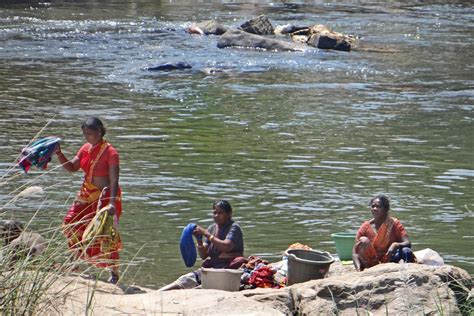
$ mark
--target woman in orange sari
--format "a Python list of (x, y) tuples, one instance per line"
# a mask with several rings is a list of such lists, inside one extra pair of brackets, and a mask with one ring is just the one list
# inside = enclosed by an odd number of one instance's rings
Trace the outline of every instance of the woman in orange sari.
[(369, 203), (373, 219), (364, 222), (359, 229), (356, 235), (356, 241), (353, 250), (353, 262), (356, 269), (361, 271), (381, 263), (394, 262), (398, 262), (403, 259), (406, 262), (415, 262), (416, 260), (411, 248), (411, 244), (406, 231), (398, 219), (389, 216), (390, 204), (388, 198), (383, 195), (375, 196)]
[(121, 197), (121, 191), (119, 185), (119, 155), (115, 148), (104, 140), (106, 129), (100, 119), (93, 117), (85, 120), (82, 126), (82, 132), (87, 142), (80, 148), (75, 157), (70, 160), (62, 153), (59, 144), (56, 149), (57, 156), (64, 169), (71, 172), (75, 172), (82, 168), (84, 175), (84, 179), (80, 190), (77, 194), (73, 203), (64, 219), (64, 233), (67, 238), (70, 249), (74, 251), (76, 258), (81, 258), (98, 267), (111, 269), (111, 275), (109, 282), (116, 284), (119, 278), (118, 251), (123, 247), (119, 237), (109, 244), (105, 252), (99, 241), (91, 244), (85, 244), (82, 239), (87, 226), (95, 216), (99, 207), (107, 206), (108, 214), (114, 217), (115, 226), (122, 212)]

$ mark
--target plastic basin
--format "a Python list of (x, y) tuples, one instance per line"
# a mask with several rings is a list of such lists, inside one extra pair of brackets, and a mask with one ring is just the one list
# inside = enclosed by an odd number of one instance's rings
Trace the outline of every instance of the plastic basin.
[(239, 291), (240, 287), (240, 282), (243, 271), (235, 269), (223, 269), (205, 268), (201, 268), (201, 283), (203, 289), (214, 289), (226, 291)]

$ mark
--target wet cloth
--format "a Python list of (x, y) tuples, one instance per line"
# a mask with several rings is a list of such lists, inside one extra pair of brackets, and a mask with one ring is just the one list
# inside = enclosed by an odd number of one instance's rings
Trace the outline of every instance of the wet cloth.
[(197, 270), (183, 275), (178, 278), (174, 283), (177, 284), (180, 289), (191, 289), (196, 287), (200, 285), (201, 283), (201, 270)]
[(251, 255), (251, 256), (248, 257), (247, 262), (243, 267), (243, 268), (251, 271), (255, 269), (256, 266), (262, 263), (265, 265), (268, 265), (269, 263), (268, 261), (261, 258), (260, 257)]
[[(109, 163), (118, 163), (118, 156), (111, 159), (110, 155), (103, 155), (107, 152), (110, 152), (111, 145), (104, 141), (93, 147), (88, 144), (82, 146), (77, 155), (80, 159), (81, 168), (85, 173), (84, 181), (63, 221), (63, 230), (68, 242), (69, 248), (79, 252), (79, 256), (85, 260), (99, 267), (106, 267), (114, 265), (114, 261), (118, 260), (119, 256), (118, 252), (122, 247), (121, 243), (111, 246), (108, 252), (104, 252), (99, 245), (96, 244), (83, 248), (83, 235), (86, 228), (91, 221), (96, 215), (96, 211), (109, 204), (110, 196), (110, 190), (104, 190), (103, 192), (92, 183), (92, 178), (98, 173), (105, 174), (105, 169), (109, 169)], [(116, 211), (115, 216), (118, 222), (122, 212), (121, 191), (119, 186), (115, 202)]]
[[(78, 251), (81, 258), (98, 267), (107, 267), (113, 265), (113, 261), (119, 259), (118, 251), (122, 248), (122, 243), (112, 244), (109, 248), (101, 247), (100, 240), (92, 244), (82, 238), (87, 227), (95, 217), (97, 209), (100, 208), (99, 201), (101, 205), (106, 205), (110, 199), (110, 190), (105, 190), (101, 196), (99, 189), (91, 184), (84, 183), (80, 192), (87, 192), (89, 195), (82, 195), (80, 199), (76, 199), (66, 215), (63, 222), (63, 230), (68, 242), (69, 248), (73, 250)], [(116, 210), (115, 216), (119, 218), (122, 211), (120, 195), (120, 189), (117, 194), (115, 206)], [(85, 202), (86, 197), (90, 198), (91, 202)], [(93, 200), (96, 195), (101, 199)], [(113, 224), (113, 218), (111, 217)]]
[(122, 248), (122, 243), (118, 229), (114, 224), (114, 215), (108, 214), (109, 206), (111, 205), (101, 208), (99, 204), (97, 213), (85, 229), (81, 242), (84, 256), (91, 254), (93, 255), (85, 259), (97, 263), (103, 261), (105, 262), (115, 258), (110, 258), (111, 254)]
[(256, 269), (252, 272), (250, 277), (248, 280), (248, 284), (249, 284), (255, 287), (266, 288), (279, 288), (279, 287), (276, 283), (275, 285), (274, 276), (274, 271), (269, 267), (265, 265), (262, 265)]
[[(376, 233), (369, 221), (364, 222), (359, 229), (356, 235), (356, 243), (355, 250), (359, 255), (360, 259), (365, 269), (376, 265), (380, 263), (393, 262), (398, 258), (403, 259), (409, 259), (408, 263), (414, 261), (414, 256), (408, 257), (406, 247), (399, 250), (403, 253), (396, 252), (390, 256), (387, 255), (388, 248), (395, 242), (401, 242), (403, 237), (407, 236), (407, 233), (403, 226), (398, 219), (391, 217), (387, 217), (386, 221), (381, 226)], [(370, 244), (366, 247), (359, 241), (362, 236), (369, 238)]]
[(180, 242), (180, 249), (182, 257), (185, 263), (186, 267), (192, 267), (195, 263), (197, 258), (197, 254), (195, 245), (193, 239), (193, 232), (197, 225), (194, 223), (189, 223), (183, 230), (181, 235)]
[(38, 140), (29, 145), (22, 150), (19, 158), (18, 165), (27, 173), (33, 165), (41, 169), (46, 169), (47, 165), (50, 161), (56, 147), (59, 143), (61, 139), (56, 137), (46, 137)]

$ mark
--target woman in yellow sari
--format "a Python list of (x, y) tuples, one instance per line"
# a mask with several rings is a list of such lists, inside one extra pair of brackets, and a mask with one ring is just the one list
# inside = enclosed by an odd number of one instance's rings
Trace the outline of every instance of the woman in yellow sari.
[(356, 241), (353, 250), (353, 262), (356, 269), (361, 271), (381, 263), (394, 262), (398, 262), (403, 259), (406, 262), (415, 262), (416, 260), (411, 248), (411, 244), (406, 231), (398, 219), (389, 216), (390, 205), (389, 200), (385, 195), (380, 195), (373, 198), (369, 204), (373, 219), (364, 222), (359, 229), (356, 235)]
[(73, 203), (64, 219), (64, 232), (67, 238), (70, 249), (74, 251), (77, 258), (81, 258), (100, 268), (111, 268), (111, 276), (108, 282), (117, 283), (119, 278), (118, 251), (123, 247), (120, 238), (113, 239), (112, 244), (108, 243), (106, 249), (102, 247), (100, 242), (83, 242), (83, 235), (86, 228), (96, 214), (97, 208), (107, 206), (108, 214), (114, 217), (115, 225), (118, 225), (118, 220), (122, 212), (121, 197), (121, 191), (119, 185), (119, 155), (115, 148), (104, 140), (106, 129), (100, 119), (93, 117), (84, 121), (82, 125), (82, 131), (87, 143), (80, 148), (75, 157), (69, 160), (62, 152), (59, 144), (56, 149), (57, 156), (64, 169), (71, 172), (75, 172), (82, 168), (84, 175), (84, 179), (80, 190), (77, 194)]

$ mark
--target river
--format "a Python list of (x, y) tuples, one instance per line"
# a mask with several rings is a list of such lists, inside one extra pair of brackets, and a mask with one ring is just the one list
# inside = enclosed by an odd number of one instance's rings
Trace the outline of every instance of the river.
[[(441, 2), (327, 1), (204, 1), (86, 0), (82, 1), (1, 1), (0, 9), (0, 205), (6, 205), (19, 186), (29, 183), (43, 187), (43, 195), (18, 200), (4, 207), (1, 217), (27, 220), (37, 213), (31, 227), (38, 230), (58, 227), (83, 177), (80, 173), (70, 174), (60, 168), (55, 157), (47, 171), (34, 170), (26, 175), (19, 173), (14, 162), (21, 149), (45, 126), (40, 136), (57, 135), (63, 139), (62, 150), (71, 158), (83, 142), (80, 125), (87, 116), (100, 116), (108, 127), (107, 139), (120, 151), (124, 212), (120, 225), (124, 247), (122, 257), (127, 280), (156, 288), (187, 272), (178, 250), (181, 231), (189, 221), (208, 226), (213, 199), (229, 199), (234, 209), (234, 217), (244, 230), (246, 255), (257, 255), (276, 262), (289, 244), (298, 242), (335, 254), (331, 233), (357, 230), (363, 220), (371, 218), (368, 203), (372, 196), (382, 193), (390, 196), (393, 215), (402, 220), (416, 249), (433, 248), (448, 262), (474, 273), (474, 224), (473, 51), (474, 9), (470, 1)], [(192, 23), (213, 18), (232, 28), (260, 14), (266, 14), (275, 26), (286, 24), (306, 25), (323, 24), (342, 33), (357, 35), (367, 49), (341, 52), (312, 49), (305, 52), (277, 52), (237, 49), (217, 49), (217, 36), (192, 36), (183, 30)], [(146, 67), (179, 60), (189, 63), (193, 69), (168, 72), (149, 72)], [(200, 70), (211, 67), (226, 70), (213, 75)]]

